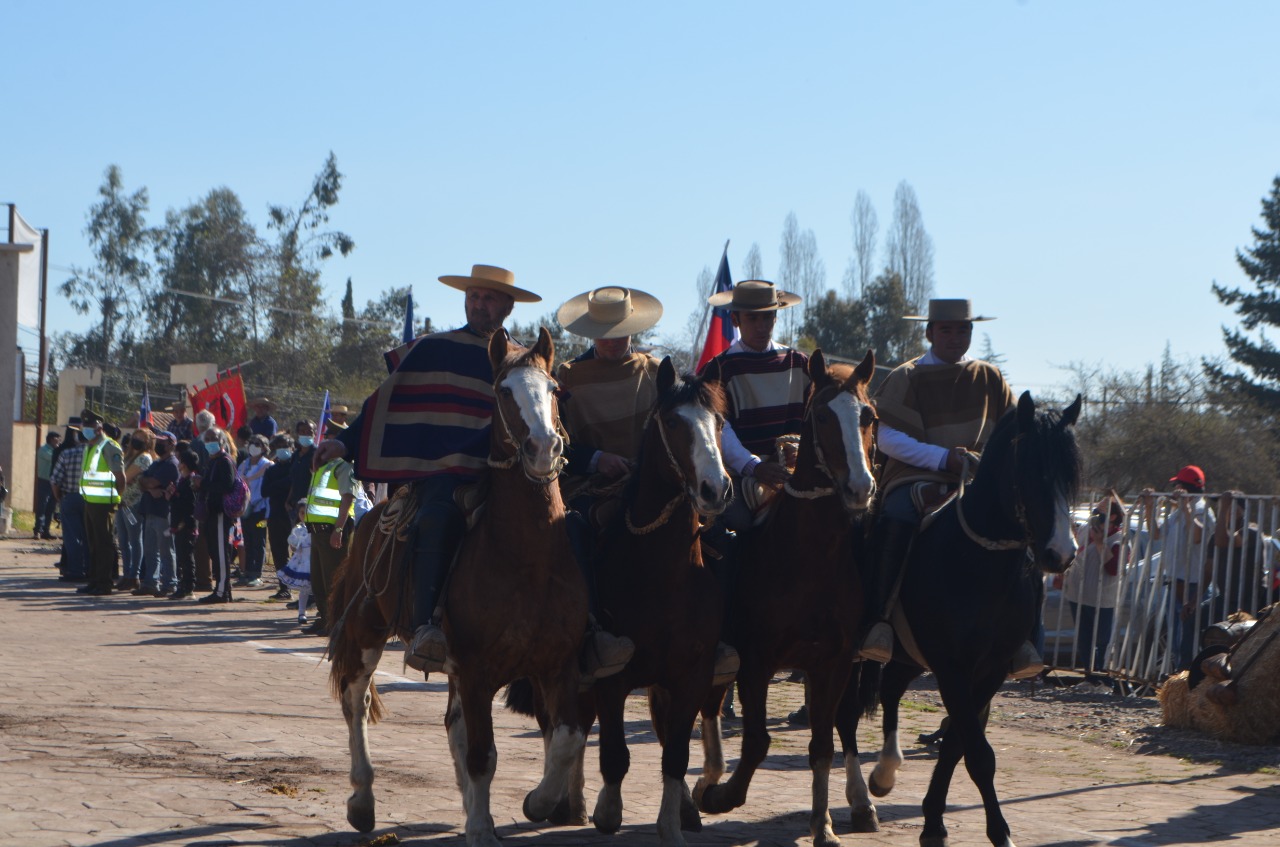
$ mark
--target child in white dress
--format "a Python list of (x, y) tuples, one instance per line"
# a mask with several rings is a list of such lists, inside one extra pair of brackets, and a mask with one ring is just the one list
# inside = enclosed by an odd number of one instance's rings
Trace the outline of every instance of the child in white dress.
[(300, 626), (309, 623), (306, 612), (310, 598), (311, 581), (310, 576), (310, 555), (311, 537), (304, 523), (298, 522), (289, 536), (289, 543), (291, 554), (288, 562), (278, 575), (281, 584), (298, 589), (298, 614), (297, 619)]

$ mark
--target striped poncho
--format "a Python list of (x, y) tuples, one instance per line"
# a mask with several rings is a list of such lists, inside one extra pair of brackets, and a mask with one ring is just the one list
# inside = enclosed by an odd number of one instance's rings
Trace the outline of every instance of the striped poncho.
[(768, 352), (730, 352), (716, 357), (729, 403), (729, 420), (741, 444), (754, 455), (766, 457), (774, 454), (776, 437), (801, 431), (805, 400), (810, 383), (807, 357), (797, 350), (780, 347)]
[(426, 335), (385, 355), (391, 374), (365, 402), (360, 416), (345, 436), (356, 438), (355, 464), (359, 480), (377, 482), (406, 482), (443, 474), (474, 478), (485, 465), (489, 452), (490, 424), (493, 409), (492, 368), (488, 354), (488, 339), (465, 328)]

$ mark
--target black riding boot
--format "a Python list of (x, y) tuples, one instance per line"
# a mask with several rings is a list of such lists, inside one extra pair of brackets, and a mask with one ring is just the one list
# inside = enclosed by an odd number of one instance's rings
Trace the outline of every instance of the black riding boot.
[(604, 630), (598, 622), (600, 607), (597, 582), (595, 576), (595, 555), (594, 530), (587, 519), (577, 510), (569, 510), (566, 519), (566, 526), (574, 556), (588, 590), (589, 616), (587, 633), (582, 645), (580, 658), (581, 684), (588, 685), (595, 680), (609, 676), (623, 669), (634, 653), (634, 644), (629, 638), (616, 636)]
[(739, 541), (737, 533), (727, 528), (718, 520), (715, 525), (701, 536), (704, 563), (708, 566), (719, 582), (723, 599), (723, 610), (721, 632), (721, 640), (717, 643), (713, 679), (713, 685), (727, 685), (733, 681), (740, 666), (740, 658), (735, 648), (726, 643), (724, 639), (731, 628), (736, 582), (737, 558)]
[(426, 504), (423, 508), (415, 534), (413, 553), (414, 587), (413, 638), (406, 650), (405, 661), (408, 666), (420, 671), (429, 672), (442, 670), (447, 653), (447, 646), (443, 631), (432, 621), (442, 590), (465, 527), (464, 519), (459, 509), (451, 502), (440, 501)]
[(860, 648), (858, 657), (886, 664), (893, 658), (894, 634), (888, 619), (890, 604), (898, 584), (900, 574), (918, 526), (913, 522), (906, 522), (885, 518), (879, 524), (876, 535), (877, 541), (867, 574), (867, 618), (876, 621)]

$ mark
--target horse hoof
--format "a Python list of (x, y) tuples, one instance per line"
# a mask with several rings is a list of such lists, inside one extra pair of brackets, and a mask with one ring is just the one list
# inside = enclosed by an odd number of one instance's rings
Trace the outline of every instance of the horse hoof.
[(929, 836), (921, 835), (920, 840), (921, 847), (949, 847), (949, 841), (948, 836), (944, 835), (940, 836)]
[(686, 802), (681, 804), (680, 813), (680, 829), (685, 832), (691, 832), (698, 833), (702, 831), (703, 825), (701, 818), (696, 807)]
[(886, 797), (892, 790), (893, 786), (892, 784), (885, 786), (878, 782), (873, 771), (868, 781), (868, 790), (874, 797), (881, 798)]
[(608, 818), (601, 815), (596, 815), (592, 820), (596, 830), (604, 834), (614, 835), (621, 829), (621, 816), (616, 819)]
[(851, 825), (851, 831), (855, 833), (874, 833), (880, 831), (878, 816), (876, 811), (873, 807), (858, 811), (858, 810), (851, 811), (850, 819)]
[(571, 805), (569, 799), (565, 798), (558, 803), (547, 818), (548, 823), (557, 826), (584, 825), (587, 821), (585, 815), (581, 814), (575, 817), (571, 809)]
[(357, 807), (348, 803), (347, 819), (352, 828), (359, 832), (367, 833), (373, 830), (375, 825), (375, 816), (373, 806), (363, 807)]
[(531, 800), (534, 792), (530, 792), (525, 798), (522, 807), (523, 814), (529, 822), (539, 823), (548, 819), (547, 814), (539, 814), (535, 812), (531, 805)]
[(729, 793), (722, 784), (714, 784), (706, 787), (696, 802), (701, 812), (709, 814), (722, 814), (735, 808), (728, 795)]

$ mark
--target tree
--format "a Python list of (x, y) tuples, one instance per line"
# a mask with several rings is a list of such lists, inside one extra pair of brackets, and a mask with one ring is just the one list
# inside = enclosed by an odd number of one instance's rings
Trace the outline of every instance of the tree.
[(150, 277), (150, 265), (146, 258), (152, 238), (144, 217), (149, 205), (147, 188), (143, 187), (131, 194), (125, 194), (120, 168), (110, 164), (98, 192), (101, 199), (90, 208), (85, 234), (89, 237), (96, 264), (88, 269), (72, 268), (73, 276), (60, 286), (60, 290), (79, 314), (95, 311), (102, 317), (91, 346), (81, 347), (80, 354), (89, 357), (75, 363), (103, 366), (112, 361), (113, 348), (119, 337), (129, 337), (147, 299), (145, 287)]
[(867, 285), (872, 279), (878, 232), (878, 217), (868, 195), (862, 190), (858, 190), (851, 216), (853, 253), (845, 279), (846, 294), (850, 297), (861, 297)]
[(1280, 350), (1260, 331), (1256, 339), (1250, 334), (1260, 328), (1280, 326), (1280, 296), (1276, 293), (1280, 285), (1280, 175), (1273, 179), (1270, 194), (1261, 200), (1263, 227), (1252, 227), (1254, 245), (1236, 252), (1236, 261), (1253, 284), (1255, 290), (1229, 289), (1214, 282), (1212, 290), (1222, 304), (1234, 307), (1241, 320), (1241, 329), (1223, 329), (1228, 355), (1239, 367), (1229, 373), (1220, 363), (1204, 362), (1205, 371), (1218, 388), (1254, 400), (1274, 416), (1280, 412)]
[(1002, 374), (1006, 376), (1003, 366), (1006, 360), (1004, 356), (995, 351), (989, 334), (984, 333), (982, 349), (977, 358), (990, 364), (998, 368)]
[[(812, 230), (800, 231), (795, 213), (790, 211), (785, 219), (780, 246), (780, 265), (777, 284), (782, 290), (800, 295), (806, 303), (813, 302), (821, 297), (826, 287), (826, 276), (825, 265), (818, 253), (815, 236)], [(779, 329), (783, 339), (792, 344), (802, 323), (803, 307), (789, 309), (780, 313)]]
[(829, 289), (825, 294), (809, 306), (801, 332), (807, 342), (805, 346), (849, 359), (860, 358), (872, 344), (867, 331), (867, 315), (864, 301), (857, 298), (844, 297)]
[(919, 330), (913, 322), (903, 320), (903, 316), (910, 313), (905, 289), (901, 276), (887, 268), (868, 285), (862, 298), (866, 312), (867, 335), (870, 347), (875, 351), (877, 362), (886, 365), (897, 365), (920, 354), (921, 346)]
[(893, 217), (886, 238), (886, 255), (888, 268), (899, 275), (904, 285), (908, 304), (915, 314), (923, 314), (934, 291), (933, 242), (925, 229), (914, 189), (905, 181), (900, 182), (895, 192)]
[(764, 273), (760, 250), (758, 243), (753, 242), (746, 255), (743, 260), (741, 280), (757, 280), (762, 278)]
[[(696, 363), (700, 357), (708, 329), (710, 310), (707, 300), (713, 292), (715, 277), (710, 266), (704, 266), (700, 271), (695, 283), (696, 305), (687, 318), (681, 335), (676, 337), (664, 336), (662, 340), (662, 346), (683, 353), (687, 352), (689, 360)], [(756, 254), (758, 260), (758, 248)]]

